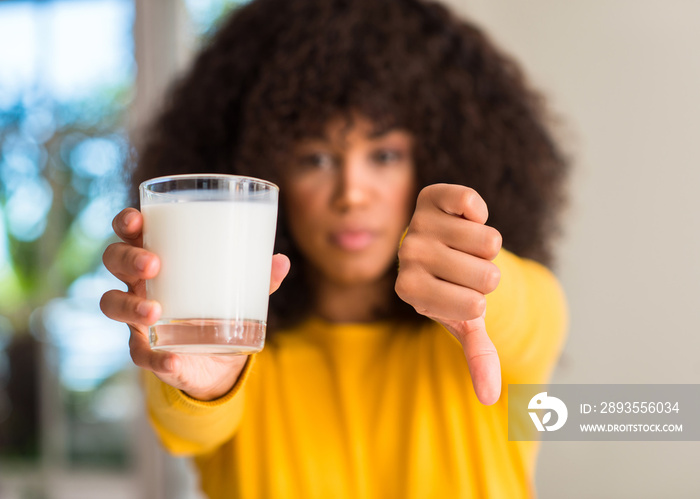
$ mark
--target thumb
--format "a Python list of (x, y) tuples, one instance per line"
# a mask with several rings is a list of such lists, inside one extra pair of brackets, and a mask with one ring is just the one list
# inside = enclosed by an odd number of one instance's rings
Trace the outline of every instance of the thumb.
[(459, 340), (462, 345), (467, 361), (475, 392), (480, 402), (485, 405), (491, 405), (499, 400), (501, 389), (501, 375), (500, 362), (496, 348), (486, 332), (484, 313), (481, 317), (467, 321), (441, 321), (454, 336)]
[(291, 265), (289, 258), (283, 254), (275, 254), (272, 258), (272, 262), (270, 286), (270, 294), (274, 293), (280, 286), (282, 282), (289, 272)]

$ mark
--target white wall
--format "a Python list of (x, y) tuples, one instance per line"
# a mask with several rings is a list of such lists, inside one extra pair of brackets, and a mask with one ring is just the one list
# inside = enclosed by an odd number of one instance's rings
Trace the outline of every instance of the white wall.
[[(552, 106), (567, 124), (568, 145), (575, 155), (575, 172), (572, 182), (572, 202), (560, 251), (559, 275), (570, 302), (571, 322), (570, 337), (552, 383), (700, 383), (700, 182), (700, 2), (693, 0), (445, 0), (457, 10), (479, 22), (505, 50), (519, 58), (535, 86), (549, 95)], [(544, 442), (538, 466), (537, 487), (541, 498), (589, 498), (700, 497), (700, 442)]]

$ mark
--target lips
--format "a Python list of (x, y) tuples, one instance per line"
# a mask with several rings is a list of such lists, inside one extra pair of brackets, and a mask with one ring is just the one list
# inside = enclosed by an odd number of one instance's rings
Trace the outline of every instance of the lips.
[(362, 229), (354, 230), (342, 230), (332, 234), (331, 239), (332, 243), (341, 249), (347, 251), (360, 251), (368, 247), (375, 239), (376, 235), (373, 231)]

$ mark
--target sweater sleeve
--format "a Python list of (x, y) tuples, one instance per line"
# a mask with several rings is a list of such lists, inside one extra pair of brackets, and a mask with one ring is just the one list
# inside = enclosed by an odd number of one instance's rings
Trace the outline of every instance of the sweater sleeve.
[(537, 262), (519, 257), (503, 249), (494, 261), (501, 271), (501, 280), (496, 290), (487, 296), (486, 329), (499, 354), (504, 383), (547, 383), (563, 348), (568, 326), (568, 312), (563, 290), (552, 272)]
[(144, 372), (144, 386), (146, 397), (146, 406), (149, 419), (154, 430), (167, 450), (174, 455), (195, 455), (209, 452), (232, 437), (242, 419), (245, 395), (245, 387), (255, 360), (255, 353), (248, 359), (234, 387), (224, 397), (211, 401), (201, 401), (188, 396), (184, 392), (162, 382), (152, 372)]

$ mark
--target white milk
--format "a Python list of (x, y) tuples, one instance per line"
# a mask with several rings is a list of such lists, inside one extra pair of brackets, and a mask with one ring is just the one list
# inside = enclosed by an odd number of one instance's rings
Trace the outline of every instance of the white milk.
[(162, 309), (161, 322), (176, 319), (234, 319), (266, 322), (271, 268), (277, 212), (277, 203), (254, 201), (193, 201), (195, 202), (149, 204), (142, 207), (144, 222), (144, 248), (159, 256), (161, 263), (159, 274), (146, 284), (148, 298), (160, 302)]

